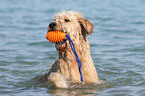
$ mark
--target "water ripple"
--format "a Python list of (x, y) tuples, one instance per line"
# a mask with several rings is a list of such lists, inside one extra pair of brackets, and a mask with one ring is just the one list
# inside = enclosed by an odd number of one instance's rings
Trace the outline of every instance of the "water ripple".
[[(115, 95), (126, 96), (138, 96), (136, 95), (144, 96), (145, 94), (144, 89), (145, 91), (145, 50), (144, 46), (145, 36), (145, 24), (144, 20), (145, 14), (144, 10), (145, 8), (143, 0), (132, 0), (131, 2), (128, 0), (118, 0), (116, 1), (108, 0), (104, 2), (104, 0), (81, 0), (77, 1), (71, 0), (64, 1), (66, 0), (54, 0), (50, 2), (47, 0), (1, 0), (0, 3), (0, 22), (0, 64), (0, 95), (5, 96), (13, 95), (17, 96), (22, 95), (33, 95), (31, 96), (40, 95), (61, 95), (65, 96), (74, 95), (92, 95), (111, 96)], [(45, 39), (48, 24), (52, 21), (52, 18), (54, 14), (63, 9), (68, 10), (75, 10), (81, 12), (85, 18), (91, 21), (94, 25), (94, 33), (88, 37), (89, 39), (91, 47), (90, 49), (93, 60), (100, 79), (100, 80), (107, 81), (107, 83), (103, 85), (92, 86), (88, 84), (89, 85), (75, 85), (76, 88), (68, 89), (62, 89), (50, 88), (47, 86), (39, 83), (32, 78), (42, 74), (46, 67), (52, 63), (58, 57), (58, 53), (55, 48), (53, 44), (49, 42)]]

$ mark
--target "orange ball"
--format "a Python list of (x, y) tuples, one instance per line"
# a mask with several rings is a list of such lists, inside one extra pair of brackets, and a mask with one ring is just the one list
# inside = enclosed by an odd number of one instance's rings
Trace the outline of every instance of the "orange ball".
[(64, 40), (62, 39), (65, 39), (65, 33), (61, 31), (50, 31), (52, 32), (48, 32), (46, 36), (46, 37), (50, 42), (54, 43), (58, 43)]

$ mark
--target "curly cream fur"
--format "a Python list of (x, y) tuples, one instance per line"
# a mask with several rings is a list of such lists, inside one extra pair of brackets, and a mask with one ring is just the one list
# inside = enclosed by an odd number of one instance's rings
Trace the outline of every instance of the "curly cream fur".
[[(57, 13), (54, 17), (54, 21), (52, 21), (57, 23), (56, 30), (60, 30), (67, 33), (71, 38), (73, 41), (75, 45), (75, 48), (78, 54), (80, 60), (82, 64), (82, 69), (81, 67), (84, 83), (100, 83), (98, 77), (93, 61), (90, 54), (90, 45), (87, 37), (83, 38), (84, 33), (82, 33), (82, 27), (80, 24), (81, 21), (82, 23), (85, 27), (90, 26), (92, 26), (92, 24), (87, 20), (83, 18), (83, 17), (80, 13), (73, 11), (64, 11), (59, 13)], [(68, 41), (66, 41), (67, 44), (65, 52), (59, 52), (59, 57), (54, 63), (52, 67), (49, 72), (44, 76), (49, 76), (49, 81), (51, 85), (62, 88), (68, 88), (67, 81), (70, 81), (74, 83), (81, 83), (80, 76), (78, 68), (78, 65), (76, 61), (75, 57), (72, 51)], [(70, 20), (70, 22), (65, 22), (65, 18), (66, 19)], [(49, 26), (48, 29), (49, 30), (50, 30)], [(90, 28), (92, 31), (93, 27), (92, 27), (92, 29)], [(91, 25), (88, 25), (86, 24), (90, 24)], [(62, 85), (65, 84), (64, 86)]]

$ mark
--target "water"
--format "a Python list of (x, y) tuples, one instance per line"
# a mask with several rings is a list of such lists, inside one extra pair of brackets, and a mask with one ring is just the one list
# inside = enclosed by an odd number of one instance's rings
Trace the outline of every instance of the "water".
[[(145, 0), (65, 0), (0, 0), (0, 95), (3, 96), (51, 96), (60, 95), (64, 96), (77, 95), (85, 95), (92, 96), (96, 95), (103, 96), (144, 96), (145, 94), (145, 40), (145, 11), (144, 13), (145, 5)], [(47, 27), (52, 20), (53, 15), (63, 9), (68, 10), (75, 10), (81, 12), (85, 18), (89, 19), (94, 25), (94, 33), (89, 37), (91, 48), (91, 54), (99, 76), (100, 80), (109, 82), (103, 85), (99, 85), (95, 86), (85, 85), (85, 87), (81, 87), (70, 89), (62, 89), (50, 88), (47, 86), (42, 85), (35, 81), (33, 78), (43, 73), (46, 67), (52, 63), (58, 56), (53, 44), (48, 42), (45, 38)]]

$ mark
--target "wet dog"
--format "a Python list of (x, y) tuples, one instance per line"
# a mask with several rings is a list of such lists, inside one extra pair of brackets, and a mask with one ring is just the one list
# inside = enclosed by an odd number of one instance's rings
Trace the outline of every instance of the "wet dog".
[[(86, 83), (95, 83), (99, 84), (100, 83), (94, 64), (92, 58), (90, 54), (90, 45), (88, 39), (88, 35), (93, 33), (93, 24), (88, 20), (83, 18), (83, 17), (80, 13), (73, 11), (62, 11), (64, 12), (57, 13), (54, 17), (54, 21), (53, 21), (49, 24), (47, 32), (56, 31), (61, 31), (69, 35), (71, 38), (75, 46), (76, 51), (80, 60), (82, 64), (81, 71), (82, 69), (83, 82)], [(68, 88), (69, 86), (68, 80), (74, 83), (81, 83), (80, 75), (78, 67), (78, 64), (72, 50), (68, 40), (65, 38), (62, 42), (55, 44), (56, 49), (59, 51), (59, 56), (57, 60), (53, 63), (51, 68), (48, 73), (45, 74), (39, 77), (42, 81), (46, 81), (49, 82), (49, 85), (61, 88)]]

